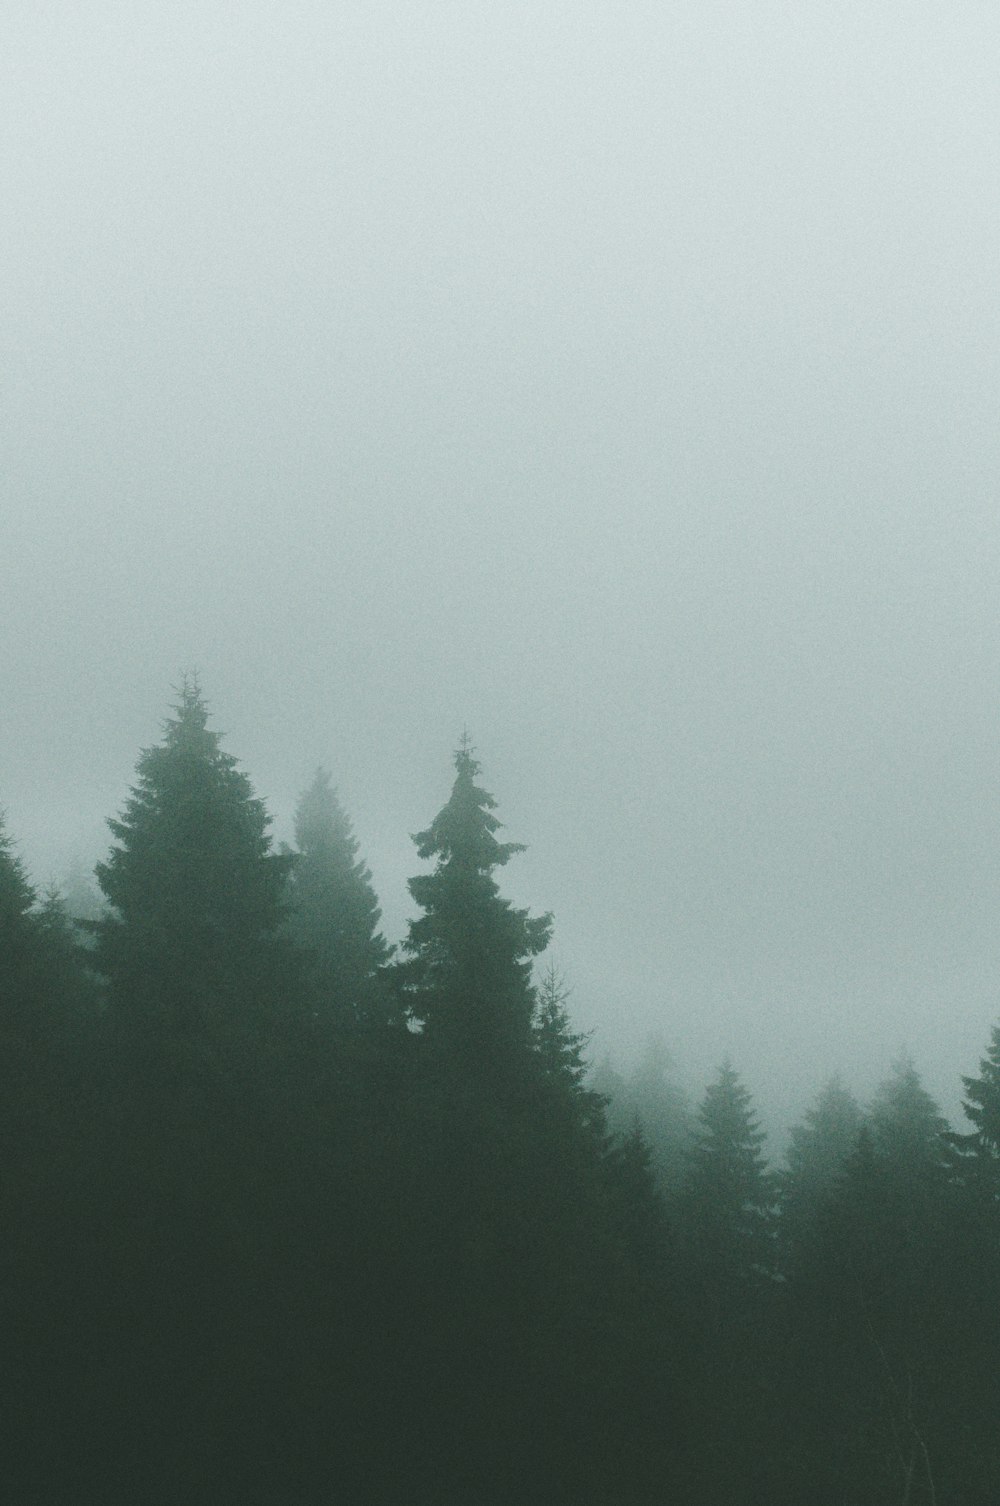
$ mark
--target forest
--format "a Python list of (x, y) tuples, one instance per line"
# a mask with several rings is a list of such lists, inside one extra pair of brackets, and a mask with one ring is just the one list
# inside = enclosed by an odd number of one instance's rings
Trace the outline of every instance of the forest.
[(293, 847), (275, 844), (265, 804), (215, 731), (198, 681), (185, 678), (158, 744), (142, 751), (90, 904), (70, 889), (36, 893), (11, 831), (0, 827), (0, 1371), (8, 1501), (184, 1506), (196, 1503), (619, 1506), (992, 1506), (1000, 1499), (1000, 1026), (964, 1079), (965, 1126), (949, 1127), (911, 1060), (901, 1060), (867, 1105), (837, 1078), (821, 1081), (780, 1166), (769, 1164), (753, 1098), (730, 1060), (692, 1103), (655, 1043), (631, 1070), (590, 1058), (559, 973), (544, 961), (553, 923), (505, 900), (498, 873), (514, 856), (468, 740), (455, 752), (450, 796), (415, 839), (414, 916), (398, 948), (387, 943), (370, 871), (329, 774), (320, 770), (297, 804)]

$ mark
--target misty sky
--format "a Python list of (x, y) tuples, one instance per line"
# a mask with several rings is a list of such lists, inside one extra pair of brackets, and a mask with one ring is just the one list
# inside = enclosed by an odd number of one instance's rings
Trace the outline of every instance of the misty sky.
[(504, 874), (507, 893), (556, 917), (554, 952), (595, 1048), (630, 1051), (655, 1027), (701, 1081), (728, 1050), (759, 1100), (797, 1113), (834, 1068), (866, 1094), (905, 1044), (950, 1113), (1000, 1011), (1000, 193), (1000, 22), (994, 5), (707, 0), (627, 4), (340, 0), (8, 2), (0, 51), (2, 253), (0, 798), (10, 831), (39, 882), (103, 855), (141, 747), (157, 741), (180, 672), (196, 667), (220, 728), (288, 838), (294, 800), (320, 762), (330, 767), (372, 869), (393, 940), (410, 912), (404, 879), (421, 869), (410, 840), (448, 797), (451, 751), (467, 726), (511, 837), (530, 847)]

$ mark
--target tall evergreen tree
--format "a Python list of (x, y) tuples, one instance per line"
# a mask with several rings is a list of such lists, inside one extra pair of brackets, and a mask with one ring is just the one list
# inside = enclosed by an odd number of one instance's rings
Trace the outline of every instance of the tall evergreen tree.
[(499, 839), (494, 798), (478, 784), (479, 764), (465, 740), (455, 756), (456, 775), (449, 800), (428, 828), (414, 838), (421, 857), (434, 860), (434, 871), (409, 882), (421, 915), (411, 921), (399, 974), (415, 1032), (412, 1158), (407, 1275), (420, 1330), (399, 1347), (417, 1354), (422, 1428), (455, 1474), (427, 1498), (607, 1500), (612, 1485), (603, 1478), (595, 1496), (594, 1471), (608, 1463), (607, 1432), (620, 1424), (608, 1401), (627, 1368), (613, 1273), (611, 1221), (602, 1173), (600, 1105), (584, 1086), (583, 1040), (570, 1026), (558, 977), (550, 972), (540, 994), (532, 982), (532, 961), (548, 944), (550, 916), (533, 917), (501, 896), (495, 874), (522, 847)]
[(626, 1092), (632, 1115), (640, 1122), (650, 1153), (652, 1170), (661, 1193), (669, 1198), (677, 1194), (683, 1180), (687, 1149), (693, 1127), (691, 1109), (686, 1092), (681, 1082), (674, 1059), (659, 1032), (649, 1037), (635, 1066), (627, 1079)]
[(957, 1157), (957, 1170), (961, 1180), (979, 1184), (989, 1201), (1000, 1202), (1000, 1025), (993, 1027), (987, 1051), (979, 1062), (979, 1076), (963, 1075), (962, 1080), (965, 1091), (963, 1111), (973, 1128), (965, 1133), (952, 1133), (947, 1137)]
[(870, 1125), (876, 1151), (883, 1158), (903, 1196), (912, 1199), (941, 1186), (947, 1158), (946, 1136), (948, 1127), (937, 1103), (924, 1087), (919, 1072), (908, 1055), (904, 1054), (892, 1067), (890, 1073), (877, 1090), (870, 1111)]
[[(770, 1492), (761, 1479), (763, 1428), (769, 1424), (771, 1405), (766, 1384), (774, 1291), (774, 1185), (763, 1151), (764, 1140), (750, 1094), (728, 1060), (706, 1090), (697, 1114), (683, 1184), (674, 1211), (685, 1287), (690, 1363), (684, 1389), (690, 1400), (692, 1437), (703, 1441), (691, 1462), (691, 1470), (703, 1478), (697, 1500), (769, 1499)], [(704, 1450), (703, 1416), (713, 1417), (712, 1450)]]
[(803, 1241), (810, 1237), (825, 1205), (835, 1191), (856, 1146), (863, 1119), (860, 1105), (837, 1076), (826, 1083), (813, 1106), (807, 1109), (802, 1121), (791, 1129), (785, 1172), (779, 1178), (781, 1217), (781, 1242), (786, 1266), (795, 1259)]
[(138, 778), (122, 815), (109, 823), (117, 843), (95, 872), (110, 909), (96, 924), (96, 966), (108, 978), (112, 1004), (166, 1032), (186, 1031), (235, 1012), (248, 1019), (263, 1005), (274, 1005), (290, 978), (290, 946), (281, 934), (285, 915), (283, 898), (290, 858), (272, 853), (267, 812), (233, 757), (221, 749), (219, 736), (208, 728), (208, 709), (196, 680), (187, 676), (161, 744), (143, 751), (137, 765)]
[(536, 999), (531, 977), (532, 959), (548, 945), (552, 923), (549, 914), (533, 918), (501, 897), (493, 873), (523, 849), (523, 844), (499, 842), (495, 799), (475, 782), (481, 769), (466, 739), (454, 757), (456, 776), (450, 798), (428, 828), (414, 837), (420, 858), (435, 860), (434, 872), (409, 880), (409, 891), (423, 913), (410, 922), (401, 974), (411, 1015), (420, 1026), (428, 1047), (463, 1062), (466, 1071), (501, 1073), (532, 1054)]
[(775, 1186), (762, 1150), (765, 1136), (754, 1113), (750, 1093), (728, 1060), (708, 1087), (698, 1111), (681, 1198), (680, 1215), (686, 1240), (695, 1252), (705, 1280), (714, 1286), (720, 1299), (759, 1280), (773, 1270)]
[(537, 1002), (533, 1025), (535, 1046), (543, 1084), (562, 1101), (575, 1127), (602, 1144), (605, 1136), (604, 1101), (598, 1092), (586, 1085), (589, 1068), (585, 1053), (589, 1035), (574, 1029), (567, 1008), (569, 990), (551, 962), (543, 972), (537, 991)]
[(77, 1029), (83, 1022), (84, 1017), (96, 1011), (98, 999), (97, 981), (91, 969), (90, 949), (87, 945), (88, 938), (77, 926), (69, 913), (61, 890), (53, 885), (46, 890), (37, 913), (37, 925), (42, 955), (43, 976), (47, 990), (59, 996), (67, 1010), (74, 1016)]
[(390, 1007), (390, 994), (384, 971), (393, 951), (378, 928), (381, 915), (369, 868), (359, 856), (359, 844), (326, 770), (320, 769), (298, 803), (295, 816), (296, 847), (289, 882), (290, 929), (295, 940), (307, 955), (307, 980), (312, 1007), (325, 1018), (345, 1027), (383, 1022)]
[[(120, 1478), (159, 1479), (168, 1497), (193, 1499), (216, 1468), (247, 1498), (255, 1464), (275, 1466), (282, 1444), (286, 1398), (299, 1395), (291, 1353), (305, 1365), (300, 1303), (320, 1285), (305, 1278), (311, 1255), (301, 1237), (326, 1188), (306, 1152), (316, 1117), (298, 1078), (305, 1032), (293, 944), (286, 934), (285, 892), (290, 859), (272, 853), (266, 808), (210, 726), (207, 705), (195, 680), (184, 680), (161, 743), (140, 753), (134, 787), (121, 815), (110, 823), (116, 843), (96, 874), (109, 908), (94, 924), (93, 962), (106, 979), (98, 1129), (83, 1214), (86, 1275), (76, 1328), (79, 1354), (93, 1358), (75, 1371), (68, 1406), (76, 1412), (77, 1470), (84, 1469), (84, 1450), (114, 1462)], [(128, 1441), (120, 1459), (110, 1436)]]
[(13, 1011), (25, 1008), (34, 983), (34, 971), (37, 961), (37, 929), (32, 912), (36, 901), (36, 895), (0, 814), (0, 1002), (0, 1010), (10, 1024)]

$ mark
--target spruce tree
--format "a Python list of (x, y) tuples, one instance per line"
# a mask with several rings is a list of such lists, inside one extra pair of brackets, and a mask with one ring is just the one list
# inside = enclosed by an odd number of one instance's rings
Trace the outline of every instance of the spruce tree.
[(34, 991), (38, 952), (37, 926), (32, 912), (36, 902), (36, 895), (0, 814), (0, 1008), (5, 1028), (13, 1027), (15, 1015), (26, 1009)]
[(58, 886), (50, 885), (46, 890), (37, 912), (37, 927), (42, 958), (42, 972), (47, 990), (59, 998), (78, 1030), (87, 1018), (96, 1014), (98, 1001), (97, 979), (92, 972), (90, 950), (87, 943), (90, 939), (75, 923), (67, 908), (62, 892)]
[(289, 882), (289, 923), (292, 936), (306, 955), (307, 986), (312, 1006), (319, 1016), (343, 1028), (383, 1023), (390, 1010), (390, 994), (385, 972), (392, 950), (378, 928), (381, 915), (369, 868), (358, 855), (359, 844), (326, 770), (320, 768), (298, 803), (295, 816), (295, 849)]
[(880, 1085), (873, 1100), (869, 1118), (875, 1149), (885, 1162), (904, 1198), (911, 1200), (911, 1210), (916, 1213), (912, 1200), (941, 1187), (947, 1159), (947, 1124), (936, 1102), (924, 1087), (919, 1072), (908, 1055), (904, 1054), (892, 1067), (889, 1075)]
[[(109, 909), (95, 924), (94, 964), (107, 980), (100, 1175), (91, 1197), (99, 1233), (90, 1265), (100, 1280), (83, 1333), (102, 1353), (88, 1405), (129, 1440), (150, 1478), (163, 1478), (168, 1495), (187, 1498), (216, 1470), (247, 1497), (249, 1475), (280, 1455), (285, 1416), (308, 1352), (300, 1304), (319, 1287), (305, 1279), (320, 1248), (305, 1250), (305, 1228), (327, 1229), (318, 1211), (326, 1184), (307, 1157), (315, 1121), (298, 1073), (307, 1048), (293, 945), (286, 933), (285, 893), (290, 859), (272, 853), (266, 808), (209, 725), (208, 708), (195, 680), (184, 680), (161, 743), (140, 753), (134, 787), (121, 815), (110, 823), (116, 844), (96, 872)], [(98, 1426), (94, 1451), (113, 1457), (108, 1431)]]
[(1000, 1025), (993, 1027), (987, 1052), (979, 1062), (979, 1076), (963, 1075), (962, 1082), (964, 1087), (963, 1112), (973, 1127), (965, 1133), (953, 1133), (947, 1137), (956, 1154), (960, 1179), (981, 1183), (994, 1199), (1000, 1197)]
[(532, 959), (548, 945), (552, 923), (549, 914), (533, 918), (501, 897), (494, 873), (523, 848), (523, 844), (499, 842), (495, 799), (475, 782), (481, 769), (465, 739), (454, 757), (456, 776), (450, 797), (429, 828), (413, 837), (421, 858), (435, 860), (434, 872), (409, 880), (409, 891), (423, 913), (409, 924), (401, 975), (411, 1019), (420, 1027), (429, 1050), (445, 1055), (467, 1072), (501, 1074), (522, 1067), (532, 1053), (536, 997), (532, 982)]
[(589, 1066), (585, 1054), (590, 1035), (574, 1029), (567, 1008), (569, 991), (552, 962), (543, 972), (537, 991), (537, 1001), (533, 1027), (535, 1048), (542, 1084), (563, 1106), (564, 1111), (576, 1129), (593, 1138), (596, 1146), (602, 1147), (606, 1133), (603, 1097), (587, 1084)]
[(661, 1194), (668, 1198), (676, 1195), (683, 1180), (686, 1152), (693, 1126), (688, 1096), (680, 1080), (675, 1061), (660, 1033), (653, 1033), (647, 1040), (638, 1061), (627, 1079), (626, 1092), (632, 1115), (641, 1125), (650, 1153), (652, 1170)]
[(434, 860), (433, 872), (409, 881), (420, 915), (410, 923), (399, 974), (415, 1037), (413, 1114), (406, 1273), (416, 1328), (399, 1348), (416, 1357), (421, 1431), (456, 1477), (439, 1485), (433, 1499), (518, 1499), (568, 1500), (593, 1499), (593, 1472), (608, 1425), (605, 1401), (628, 1363), (618, 1343), (610, 1220), (602, 1175), (600, 1105), (584, 1086), (583, 1041), (570, 1025), (558, 976), (550, 972), (540, 994), (532, 982), (532, 960), (546, 947), (551, 917), (532, 917), (502, 896), (494, 873), (523, 848), (500, 840), (494, 798), (478, 784), (479, 765), (465, 740), (455, 755), (455, 778), (450, 798), (429, 827), (414, 838), (421, 857)]
[(811, 1236), (825, 1204), (834, 1193), (855, 1148), (863, 1120), (862, 1112), (855, 1098), (837, 1077), (832, 1077), (822, 1089), (814, 1105), (807, 1109), (802, 1121), (791, 1129), (785, 1170), (779, 1179), (781, 1216), (780, 1225), (782, 1249), (786, 1266), (795, 1259), (803, 1241)]
[(720, 1294), (759, 1280), (773, 1268), (775, 1186), (762, 1150), (765, 1136), (753, 1111), (751, 1095), (728, 1060), (708, 1087), (698, 1111), (681, 1197), (681, 1216), (686, 1237), (710, 1281), (716, 1283)]
[(233, 757), (221, 749), (219, 736), (208, 728), (208, 709), (195, 678), (185, 677), (162, 743), (143, 751), (137, 765), (138, 778), (121, 817), (108, 823), (117, 841), (106, 861), (97, 865), (97, 879), (110, 908), (94, 925), (97, 939), (95, 963), (108, 980), (112, 1004), (155, 1029), (174, 1034), (212, 1025), (224, 1017), (248, 1021), (259, 1009), (274, 1005), (290, 985), (290, 946), (281, 935), (285, 916), (283, 898), (290, 858), (272, 854), (268, 814)]
[(685, 1175), (675, 1212), (689, 1351), (684, 1386), (697, 1427), (702, 1416), (712, 1416), (711, 1450), (699, 1449), (691, 1467), (703, 1477), (696, 1499), (736, 1501), (750, 1487), (754, 1498), (768, 1499), (768, 1493), (756, 1478), (761, 1468), (761, 1439), (772, 1418), (767, 1382), (773, 1329), (774, 1185), (763, 1154), (764, 1139), (747, 1089), (728, 1060), (707, 1088), (697, 1113)]

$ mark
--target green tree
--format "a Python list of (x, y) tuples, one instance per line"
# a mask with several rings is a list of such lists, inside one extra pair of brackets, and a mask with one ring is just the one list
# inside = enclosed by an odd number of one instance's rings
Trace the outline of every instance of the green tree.
[(312, 1006), (322, 1017), (344, 1027), (383, 1023), (392, 1005), (385, 970), (393, 951), (378, 928), (381, 915), (369, 868), (359, 856), (359, 844), (326, 770), (320, 769), (298, 803), (295, 816), (296, 847), (289, 879), (289, 923), (292, 936), (307, 956), (307, 985)]
[(947, 1124), (936, 1102), (923, 1086), (920, 1074), (908, 1055), (904, 1054), (892, 1067), (890, 1073), (877, 1089), (870, 1111), (870, 1125), (875, 1146), (898, 1180), (910, 1190), (931, 1180), (939, 1181), (945, 1166)]
[(606, 1132), (603, 1097), (587, 1084), (589, 1065), (585, 1054), (590, 1035), (574, 1029), (567, 1008), (569, 990), (554, 965), (550, 963), (543, 972), (537, 991), (537, 1001), (533, 1025), (535, 1049), (543, 1086), (562, 1103), (570, 1121), (584, 1136), (592, 1137), (596, 1146), (602, 1147)]
[(7, 1029), (11, 1027), (15, 1013), (25, 1010), (33, 993), (38, 955), (38, 934), (33, 912), (37, 896), (28, 879), (22, 860), (17, 854), (0, 815), (0, 1002)]
[(91, 969), (89, 938), (78, 927), (69, 913), (61, 890), (54, 884), (47, 888), (37, 912), (36, 919), (42, 962), (42, 974), (47, 993), (58, 997), (78, 1030), (83, 1023), (85, 1016), (96, 1011), (98, 1003), (97, 980)]
[(219, 736), (208, 728), (208, 709), (196, 681), (188, 676), (182, 685), (174, 716), (167, 721), (163, 743), (143, 751), (137, 765), (138, 778), (121, 817), (108, 823), (117, 841), (106, 862), (97, 865), (97, 878), (110, 908), (96, 923), (95, 964), (108, 980), (112, 1004), (164, 1032), (184, 1032), (240, 1015), (245, 1021), (290, 988), (291, 946), (282, 934), (285, 917), (284, 894), (290, 858), (272, 853), (268, 814), (233, 757), (221, 749)]
[(956, 1289), (957, 1208), (947, 1182), (943, 1118), (910, 1059), (904, 1056), (881, 1083), (852, 1150), (799, 1247), (788, 1290), (794, 1357), (787, 1408), (796, 1438), (811, 1436), (812, 1473), (830, 1471), (832, 1495), (859, 1499), (933, 1499), (921, 1493), (946, 1456), (959, 1385), (950, 1360), (965, 1296)]
[(706, 1091), (698, 1111), (681, 1198), (681, 1216), (687, 1240), (691, 1242), (707, 1279), (715, 1284), (719, 1292), (751, 1283), (772, 1272), (775, 1188), (762, 1148), (766, 1138), (754, 1113), (750, 1093), (728, 1060)]
[[(688, 1355), (683, 1393), (689, 1398), (691, 1437), (696, 1444), (689, 1468), (699, 1481), (697, 1500), (771, 1499), (773, 1493), (760, 1471), (772, 1452), (766, 1431), (773, 1423), (768, 1384), (774, 1296), (774, 1184), (763, 1153), (764, 1140), (749, 1092), (728, 1060), (706, 1090), (696, 1116), (683, 1184), (675, 1206), (675, 1222), (685, 1300)], [(704, 1418), (712, 1416), (710, 1447), (706, 1447)]]
[(464, 1064), (465, 1071), (494, 1075), (521, 1068), (533, 1052), (536, 997), (532, 981), (532, 960), (548, 945), (552, 923), (549, 914), (533, 918), (501, 897), (494, 873), (523, 848), (523, 844), (499, 842), (495, 799), (475, 782), (481, 769), (466, 740), (454, 756), (456, 775), (450, 798), (429, 827), (414, 837), (420, 858), (435, 860), (434, 872), (409, 880), (410, 893), (423, 913), (409, 924), (401, 976), (411, 1017), (420, 1026), (428, 1048)]
[(786, 1168), (779, 1178), (781, 1239), (785, 1266), (794, 1261), (803, 1241), (810, 1236), (826, 1203), (834, 1193), (856, 1146), (863, 1119), (861, 1108), (851, 1093), (836, 1075), (826, 1083), (813, 1106), (807, 1109), (801, 1122), (793, 1127), (790, 1133)]
[(993, 1027), (986, 1054), (980, 1059), (978, 1076), (962, 1075), (964, 1090), (963, 1111), (973, 1128), (965, 1133), (952, 1133), (947, 1137), (954, 1153), (957, 1175), (960, 1180), (978, 1185), (987, 1200), (994, 1203), (1000, 1200), (1000, 1025)]
[(603, 1162), (601, 1103), (584, 1085), (583, 1039), (568, 1020), (564, 987), (551, 969), (536, 989), (531, 965), (550, 939), (550, 916), (532, 917), (502, 896), (495, 875), (522, 846), (499, 840), (494, 798), (478, 784), (479, 766), (466, 741), (455, 755), (456, 775), (448, 802), (415, 841), (421, 858), (434, 860), (434, 871), (409, 882), (421, 914), (410, 923), (399, 974), (416, 1037), (410, 1175), (399, 1180), (408, 1189), (406, 1274), (416, 1330), (399, 1348), (416, 1356), (421, 1434), (429, 1439), (453, 1477), (439, 1480), (428, 1498), (585, 1500), (609, 1498), (607, 1435), (621, 1423), (611, 1394), (620, 1395), (629, 1364)]
[(680, 1080), (675, 1061), (660, 1034), (655, 1032), (647, 1040), (640, 1056), (626, 1083), (626, 1096), (633, 1117), (638, 1119), (650, 1152), (652, 1169), (659, 1191), (668, 1199), (677, 1194), (683, 1181), (687, 1149), (693, 1127), (691, 1109), (687, 1094)]

